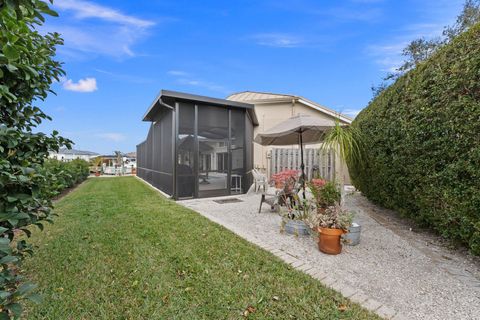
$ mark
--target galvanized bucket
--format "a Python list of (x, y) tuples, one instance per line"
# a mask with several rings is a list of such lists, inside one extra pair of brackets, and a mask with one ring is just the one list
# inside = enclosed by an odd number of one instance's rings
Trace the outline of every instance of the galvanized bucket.
[(310, 229), (303, 221), (299, 220), (297, 220), (287, 219), (285, 226), (285, 232), (289, 234), (298, 235), (306, 235), (310, 234)]
[(348, 233), (344, 234), (343, 237), (344, 243), (348, 245), (354, 246), (359, 244), (360, 242), (361, 227), (360, 225), (356, 223), (352, 223), (352, 224), (349, 228)]

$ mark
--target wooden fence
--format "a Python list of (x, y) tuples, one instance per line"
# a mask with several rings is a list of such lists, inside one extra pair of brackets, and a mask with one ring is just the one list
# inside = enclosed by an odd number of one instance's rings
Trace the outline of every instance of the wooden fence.
[[(335, 180), (335, 157), (332, 152), (326, 152), (319, 149), (308, 148), (304, 150), (304, 156), (305, 172), (307, 179), (313, 178), (314, 170), (318, 170), (319, 177), (329, 180)], [(289, 169), (300, 170), (301, 160), (300, 149), (275, 148), (271, 150), (270, 159), (270, 175)]]

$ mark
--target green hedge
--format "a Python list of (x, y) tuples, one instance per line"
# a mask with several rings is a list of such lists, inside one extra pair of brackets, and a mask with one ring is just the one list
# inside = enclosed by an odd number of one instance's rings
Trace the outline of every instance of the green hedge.
[(375, 99), (358, 116), (353, 123), (364, 135), (368, 159), (362, 168), (358, 166), (349, 169), (355, 185), (370, 199), (386, 207), (395, 209), (407, 216), (415, 218), (418, 222), (431, 227), (445, 237), (468, 245), (473, 253), (480, 254), (480, 25), (476, 25), (441, 49), (425, 62), (399, 79)]
[(42, 194), (46, 197), (50, 198), (57, 195), (67, 188), (70, 188), (83, 181), (89, 176), (89, 162), (79, 159), (68, 162), (64, 162), (52, 159), (48, 159), (43, 166), (44, 174), (48, 177), (41, 186)]

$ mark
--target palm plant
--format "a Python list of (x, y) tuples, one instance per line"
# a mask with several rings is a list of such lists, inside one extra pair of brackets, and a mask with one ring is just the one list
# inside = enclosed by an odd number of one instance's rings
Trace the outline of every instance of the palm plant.
[[(349, 168), (353, 165), (360, 165), (365, 162), (366, 153), (365, 152), (364, 145), (361, 133), (356, 127), (351, 126), (341, 125), (338, 119), (337, 119), (334, 126), (326, 132), (321, 149), (321, 152), (327, 152), (331, 150), (339, 155), (340, 159), (342, 160), (340, 164), (341, 172), (343, 172), (343, 166), (345, 162)], [(342, 202), (343, 198), (345, 180), (342, 175), (341, 182), (341, 186)]]

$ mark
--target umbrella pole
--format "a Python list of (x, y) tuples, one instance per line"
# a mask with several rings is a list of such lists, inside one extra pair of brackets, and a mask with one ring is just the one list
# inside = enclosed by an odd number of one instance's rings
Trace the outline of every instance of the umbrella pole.
[(303, 148), (303, 144), (302, 131), (299, 131), (299, 140), (301, 155), (301, 174), (302, 184), (303, 194), (303, 198), (306, 199), (305, 182), (304, 161)]

